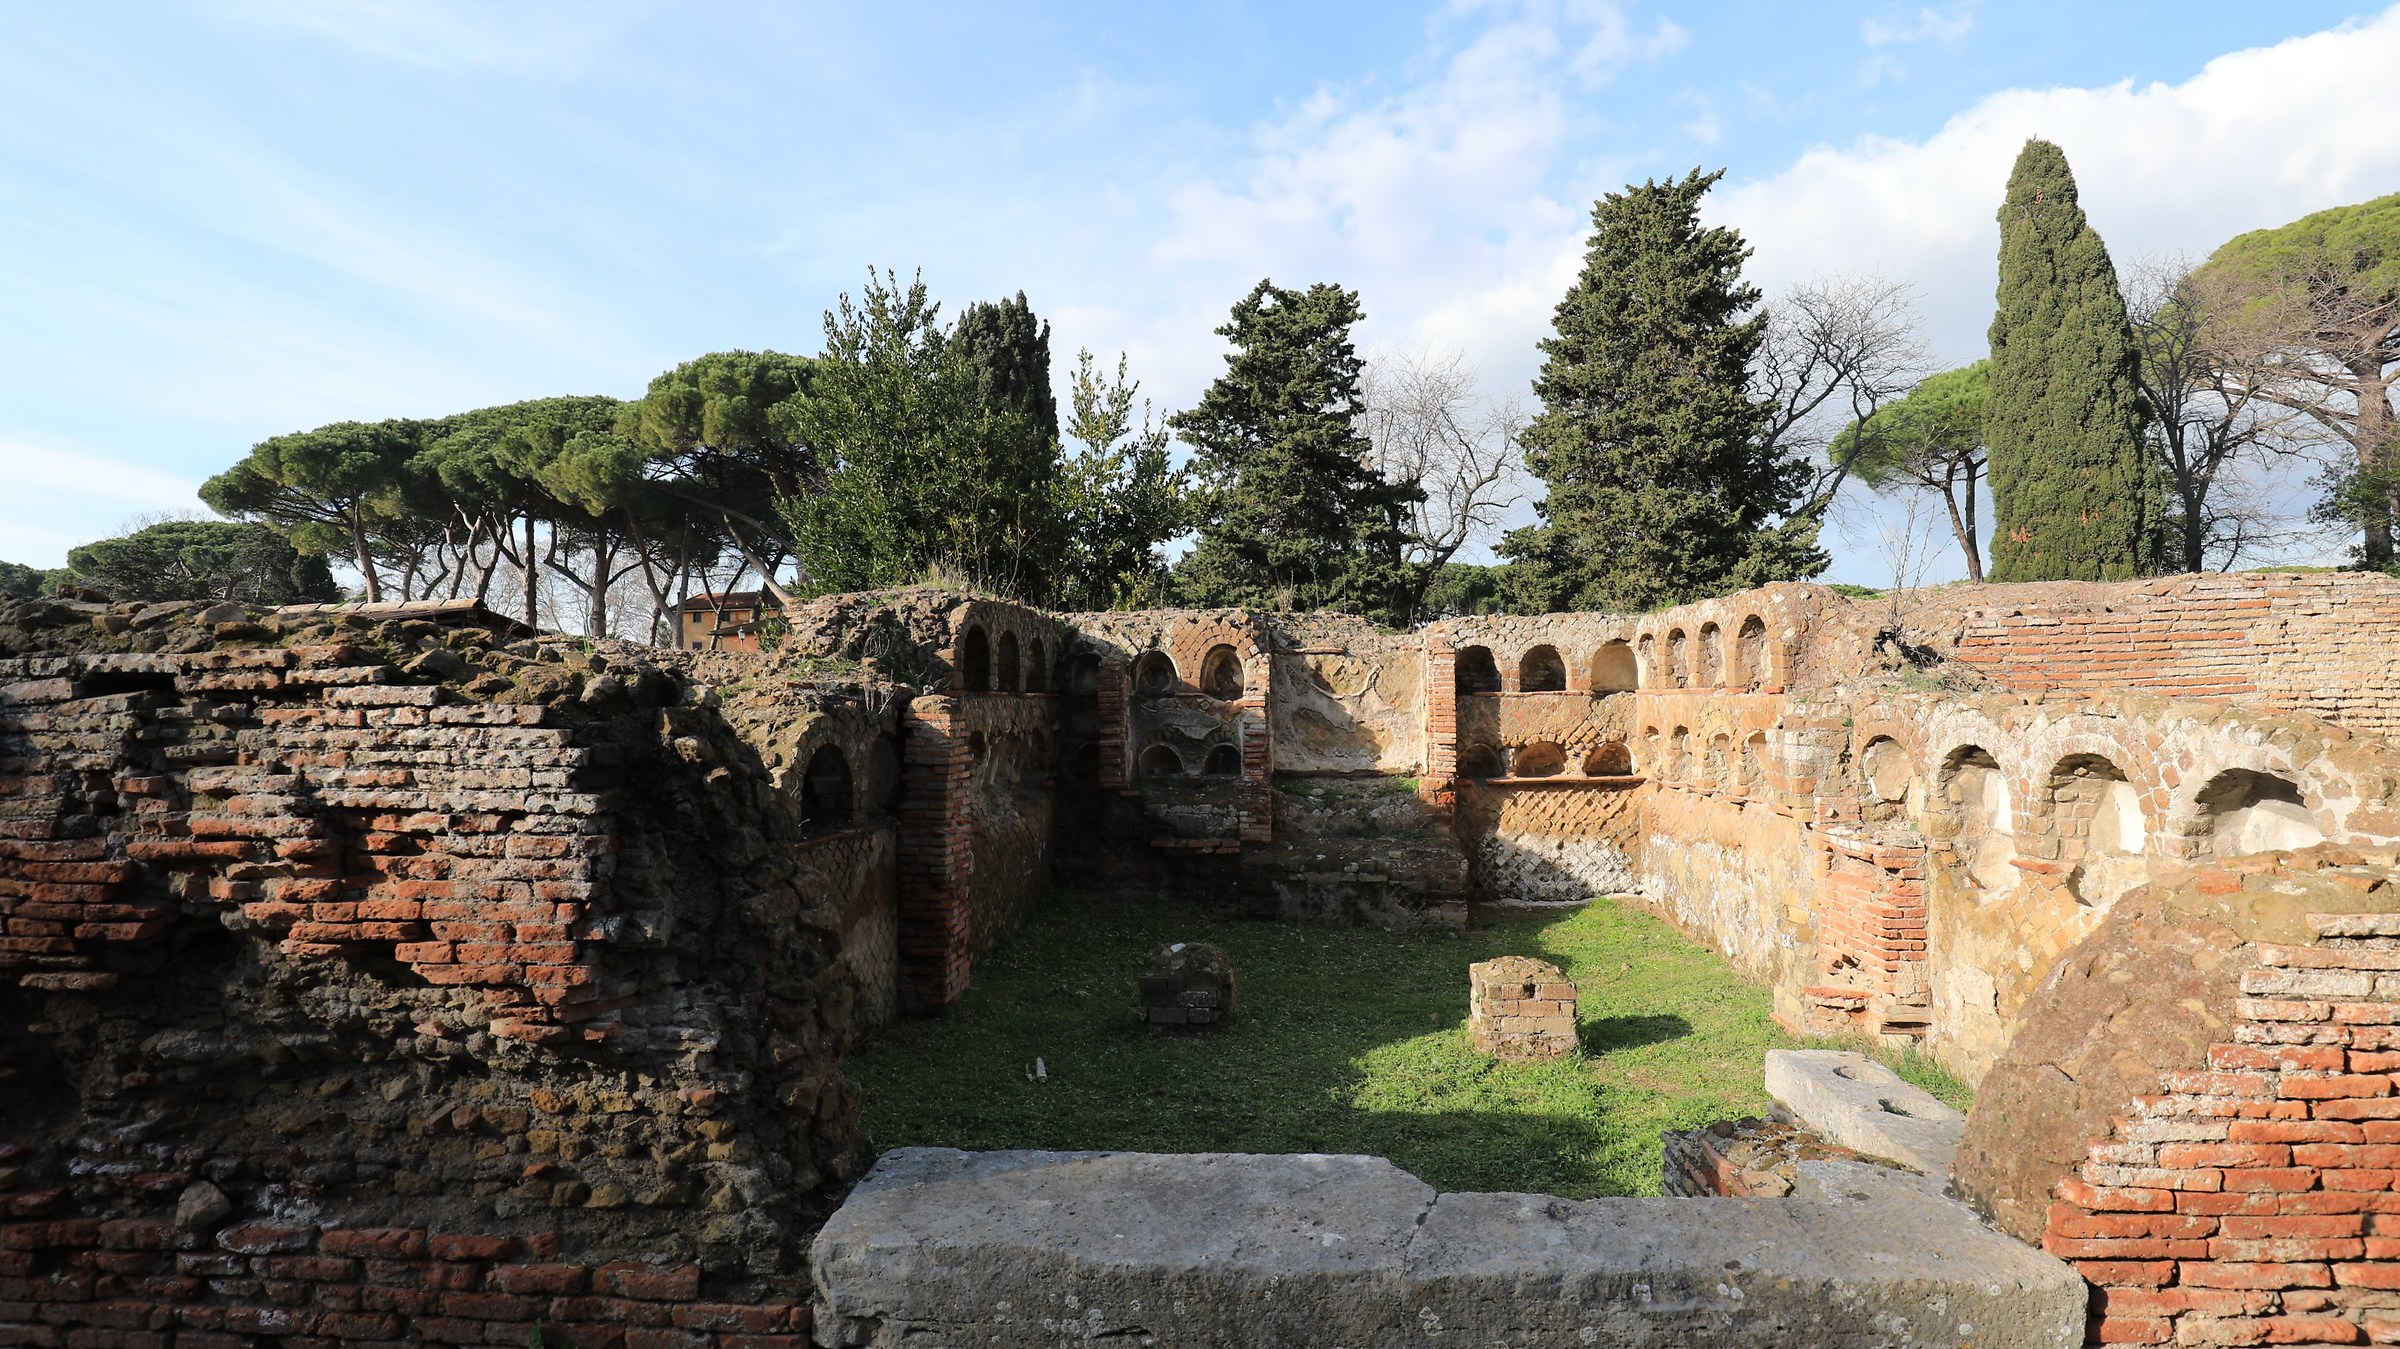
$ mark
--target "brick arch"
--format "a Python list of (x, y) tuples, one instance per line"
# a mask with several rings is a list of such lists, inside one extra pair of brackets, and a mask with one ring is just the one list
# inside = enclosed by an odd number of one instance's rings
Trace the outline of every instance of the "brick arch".
[(2080, 712), (2062, 720), (2019, 733), (2015, 753), (2006, 755), (1988, 743), (1984, 746), (2000, 762), (2017, 805), (2019, 836), (2030, 837), (2041, 835), (2046, 823), (2045, 815), (2027, 813), (2045, 808), (2051, 773), (2062, 761), (2081, 755), (2108, 759), (2137, 790), (2150, 837), (2155, 841), (2172, 791), (2161, 775), (2161, 765), (2142, 742), (2138, 728), (2120, 718)]

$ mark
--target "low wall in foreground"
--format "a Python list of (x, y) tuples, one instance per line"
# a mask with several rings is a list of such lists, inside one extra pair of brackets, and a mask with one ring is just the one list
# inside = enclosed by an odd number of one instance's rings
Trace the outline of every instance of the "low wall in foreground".
[(2068, 1267), (1995, 1233), (1919, 1179), (1860, 1165), (1807, 1164), (1795, 1197), (1780, 1200), (1566, 1199), (1524, 1194), (1442, 1194), (1385, 1160), (1366, 1156), (1003, 1152), (903, 1149), (888, 1152), (821, 1232), (811, 1251), (817, 1343), (863, 1349), (924, 1344), (1045, 1347), (1099, 1341), (1132, 1345), (1311, 1349), (1517, 1345), (1904, 1347), (1971, 1344), (1981, 1349), (2078, 1345), (2084, 1340), (2086, 1288)]

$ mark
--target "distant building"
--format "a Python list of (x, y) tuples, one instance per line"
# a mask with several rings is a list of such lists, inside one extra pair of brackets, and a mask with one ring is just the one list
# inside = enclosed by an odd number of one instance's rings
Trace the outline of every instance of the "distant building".
[(741, 591), (693, 595), (676, 607), (676, 645), (685, 649), (761, 651), (760, 625), (782, 616), (782, 604), (771, 592)]

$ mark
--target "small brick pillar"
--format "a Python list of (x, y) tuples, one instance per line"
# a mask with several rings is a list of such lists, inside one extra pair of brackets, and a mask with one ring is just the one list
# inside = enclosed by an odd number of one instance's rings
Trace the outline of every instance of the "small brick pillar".
[(1194, 1029), (1221, 1026), (1231, 1021), (1234, 1008), (1234, 965), (1223, 950), (1206, 942), (1176, 942), (1157, 948), (1146, 958), (1139, 982), (1137, 1017), (1152, 1028)]
[(1509, 956), (1471, 966), (1470, 1030), (1476, 1049), (1505, 1058), (1558, 1057), (1578, 1047), (1575, 988), (1555, 965), (1528, 957)]

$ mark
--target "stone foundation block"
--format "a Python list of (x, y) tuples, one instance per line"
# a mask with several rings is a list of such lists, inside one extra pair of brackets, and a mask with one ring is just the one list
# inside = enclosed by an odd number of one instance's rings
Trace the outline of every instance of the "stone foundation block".
[(1528, 957), (1510, 956), (1470, 966), (1470, 1033), (1478, 1050), (1507, 1058), (1557, 1057), (1573, 1051), (1579, 1045), (1575, 1010), (1576, 990), (1555, 965)]

